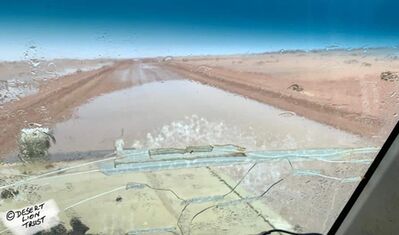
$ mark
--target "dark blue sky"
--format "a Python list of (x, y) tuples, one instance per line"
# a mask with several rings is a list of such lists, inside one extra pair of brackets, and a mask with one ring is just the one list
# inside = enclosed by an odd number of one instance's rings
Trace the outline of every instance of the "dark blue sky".
[(399, 45), (399, 1), (391, 0), (272, 0), (221, 1), (203, 0), (198, 1), (180, 0), (137, 0), (125, 1), (115, 0), (111, 1), (75, 0), (64, 1), (44, 0), (0, 2), (0, 51), (3, 52), (0, 59), (22, 59), (23, 51), (32, 44), (38, 47), (38, 54), (47, 57), (96, 57), (100, 56), (123, 57), (166, 55), (211, 54), (258, 52), (285, 49), (304, 49), (321, 48), (334, 44), (342, 47), (379, 46)]

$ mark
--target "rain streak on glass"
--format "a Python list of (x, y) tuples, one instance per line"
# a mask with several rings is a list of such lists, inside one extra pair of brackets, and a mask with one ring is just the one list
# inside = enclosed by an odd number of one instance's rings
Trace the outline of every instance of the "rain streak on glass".
[[(40, 234), (257, 234), (275, 228), (300, 233), (326, 233), (360, 181), (399, 118), (399, 51), (396, 39), (384, 29), (398, 30), (383, 17), (387, 15), (366, 2), (360, 5), (343, 7), (334, 2), (331, 8), (322, 7), (315, 1), (307, 3), (273, 4), (268, 1), (233, 3), (204, 1), (199, 4), (188, 2), (113, 2), (106, 4), (89, 0), (84, 3), (66, 2), (6, 4), (0, 9), (0, 25), (3, 33), (0, 39), (0, 204), (0, 215), (8, 216), (0, 224), (0, 234), (12, 234), (19, 228), (22, 234), (33, 234), (45, 224), (49, 229)], [(10, 218), (25, 207), (36, 211), (20, 218)], [(354, 30), (363, 25), (369, 26), (362, 32)], [(52, 204), (54, 210), (42, 209)]]

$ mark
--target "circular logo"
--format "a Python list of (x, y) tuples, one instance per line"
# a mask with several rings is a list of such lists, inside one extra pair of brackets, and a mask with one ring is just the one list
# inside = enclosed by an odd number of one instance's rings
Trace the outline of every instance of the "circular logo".
[(13, 220), (15, 217), (15, 212), (11, 211), (8, 211), (6, 214), (6, 219), (9, 221)]

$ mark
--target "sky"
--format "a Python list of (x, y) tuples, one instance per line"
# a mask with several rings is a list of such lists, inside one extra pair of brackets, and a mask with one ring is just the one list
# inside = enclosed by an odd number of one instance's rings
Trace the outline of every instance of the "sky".
[(24, 59), (24, 53), (34, 45), (36, 56), (46, 58), (93, 58), (102, 57), (125, 58), (163, 56), (251, 53), (297, 49), (317, 49), (335, 46), (346, 48), (391, 46), (399, 46), (399, 1), (393, 0), (232, 0), (132, 0), (128, 1), (114, 0), (110, 1), (96, 0), (20, 0), (18, 1), (1, 1), (0, 6), (0, 60), (17, 60)]

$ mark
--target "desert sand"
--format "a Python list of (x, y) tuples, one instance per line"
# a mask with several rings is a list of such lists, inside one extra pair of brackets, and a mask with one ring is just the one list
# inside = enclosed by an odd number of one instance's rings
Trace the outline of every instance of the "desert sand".
[(195, 80), (233, 92), (283, 109), (314, 120), (357, 134), (373, 138), (379, 143), (385, 140), (397, 119), (398, 105), (398, 82), (381, 80), (381, 73), (388, 71), (398, 72), (399, 66), (398, 51), (393, 49), (373, 49), (366, 51), (360, 50), (351, 50), (313, 51), (309, 52), (299, 51), (268, 53), (255, 55), (184, 57), (162, 62), (167, 66)]
[[(284, 128), (298, 134), (291, 141), (297, 142), (299, 132), (307, 134), (306, 127), (325, 131), (325, 135), (337, 142), (336, 136), (345, 136), (361, 147), (381, 146), (398, 118), (398, 80), (388, 81), (381, 79), (381, 74), (388, 71), (399, 72), (399, 61), (394, 51), (386, 49), (367, 50), (297, 51), (242, 55), (173, 57), (132, 60), (83, 61), (87, 66), (83, 69), (75, 64), (74, 70), (58, 76), (41, 77), (34, 80), (29, 75), (16, 80), (29, 83), (35, 82), (34, 89), (2, 104), (0, 111), (0, 159), (17, 152), (16, 142), (20, 129), (36, 123), (52, 127), (64, 121), (73, 119), (77, 109), (97, 98), (120, 91), (151, 95), (153, 91), (182, 92), (186, 86), (173, 90), (168, 84), (179, 85), (165, 80), (191, 80), (218, 88), (212, 97), (223, 97), (235, 94), (241, 105), (249, 103), (253, 107), (265, 107), (250, 103), (241, 102), (245, 98), (278, 108), (274, 120), (284, 119), (286, 124), (295, 116), (296, 125), (308, 123), (304, 128)], [(194, 234), (213, 233), (228, 234), (234, 231), (255, 233), (274, 227), (284, 228), (301, 232), (326, 232), (342, 208), (374, 157), (375, 153), (342, 155), (336, 162), (326, 159), (288, 161), (284, 159), (259, 164), (158, 171), (147, 173), (137, 172), (108, 176), (101, 172), (101, 163), (58, 173), (24, 183), (17, 187), (19, 195), (15, 200), (9, 199), (0, 201), (1, 211), (55, 198), (63, 212), (59, 215), (68, 229), (68, 221), (75, 216), (80, 216), (83, 222), (90, 227), (89, 233), (124, 233), (137, 229), (159, 228), (165, 232), (171, 228), (176, 234), (187, 234), (189, 229)], [(184, 204), (169, 191), (148, 188), (126, 191), (126, 184), (133, 181), (164, 189), (170, 189), (187, 200), (201, 196), (219, 195), (231, 191), (228, 200), (238, 200), (260, 194), (280, 179), (281, 183), (268, 192), (267, 196), (249, 204), (230, 205), (213, 209), (193, 220), (194, 215), (213, 203), (195, 205), (183, 214)], [(93, 161), (87, 158), (80, 161), (58, 161), (38, 165), (12, 164), (3, 164), (0, 168), (3, 179), (2, 186), (44, 173)], [(3, 81), (11, 81), (15, 78), (13, 72), (26, 71), (14, 69), (17, 63), (1, 62), (0, 77)], [(197, 100), (201, 109), (201, 94), (193, 93), (201, 87), (190, 84), (192, 91), (186, 105)], [(156, 99), (138, 104), (148, 104), (151, 109), (162, 109)], [(137, 111), (144, 119), (152, 114), (138, 107)], [(123, 104), (142, 101), (138, 99), (128, 99), (122, 94)], [(171, 99), (174, 103), (172, 109), (179, 106), (180, 97)], [(129, 220), (125, 213), (132, 213), (136, 220)], [(148, 84), (156, 84), (158, 89), (152, 89)], [(145, 90), (130, 90), (126, 88), (141, 88)], [(220, 89), (230, 92), (220, 95)], [(309, 133), (320, 133), (309, 129)], [(315, 140), (303, 138), (305, 142)], [(279, 131), (277, 124), (273, 131)], [(123, 201), (116, 201), (119, 195)], [(134, 111), (129, 118), (135, 117)], [(251, 173), (245, 173), (252, 167)], [(231, 190), (239, 182), (239, 186)]]

